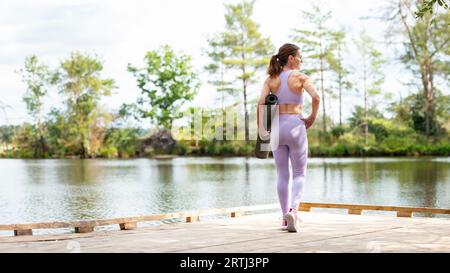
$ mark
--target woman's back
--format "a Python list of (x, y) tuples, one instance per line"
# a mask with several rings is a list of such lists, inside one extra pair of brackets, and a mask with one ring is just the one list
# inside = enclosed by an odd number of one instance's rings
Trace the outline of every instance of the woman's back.
[(278, 104), (303, 104), (303, 91), (298, 76), (299, 74), (295, 73), (294, 70), (287, 70), (281, 72), (277, 78), (272, 79), (269, 84), (270, 88), (274, 94), (278, 97)]

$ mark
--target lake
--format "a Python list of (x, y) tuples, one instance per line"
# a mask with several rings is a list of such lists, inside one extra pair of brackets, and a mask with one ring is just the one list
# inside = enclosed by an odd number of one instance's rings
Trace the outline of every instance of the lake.
[[(263, 160), (254, 158), (237, 157), (225, 158), (203, 157), (181, 157), (167, 160), (145, 159), (117, 160), (92, 159), (88, 160), (66, 159), (32, 160), (10, 159), (0, 159), (0, 224), (71, 220), (98, 219), (115, 217), (145, 215), (164, 212), (174, 212), (193, 209), (218, 208), (277, 203), (275, 166), (272, 158)], [(414, 157), (412, 158), (310, 158), (308, 162), (307, 179), (304, 190), (303, 201), (308, 202), (328, 202), (450, 208), (450, 157)]]

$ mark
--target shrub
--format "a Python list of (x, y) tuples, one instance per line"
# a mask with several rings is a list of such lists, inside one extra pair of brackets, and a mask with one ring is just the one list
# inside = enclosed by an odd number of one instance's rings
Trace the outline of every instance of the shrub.
[(113, 158), (118, 156), (118, 152), (116, 147), (112, 146), (105, 146), (107, 147), (102, 147), (99, 151), (101, 157), (108, 158)]

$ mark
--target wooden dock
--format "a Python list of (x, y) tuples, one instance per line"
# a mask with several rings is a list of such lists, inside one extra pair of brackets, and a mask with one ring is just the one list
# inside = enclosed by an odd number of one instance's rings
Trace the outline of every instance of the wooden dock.
[[(239, 210), (231, 209), (231, 217), (203, 221), (200, 215), (214, 212), (229, 213), (228, 209), (221, 209), (189, 215), (190, 221), (167, 224), (140, 228), (134, 218), (120, 218), (130, 220), (135, 224), (128, 229), (124, 225), (119, 226), (124, 230), (100, 231), (92, 230), (88, 233), (75, 233), (32, 236), (28, 235), (0, 237), (0, 252), (164, 252), (231, 252), (235, 253), (268, 252), (450, 252), (450, 218), (428, 217), (410, 217), (420, 209), (425, 212), (449, 214), (450, 210), (443, 209), (416, 208), (384, 206), (375, 206), (336, 204), (302, 203), (299, 214), (302, 220), (298, 233), (290, 233), (280, 229), (280, 213), (265, 213), (244, 216), (244, 211), (273, 208), (274, 205), (243, 207)], [(347, 209), (349, 214), (333, 213), (325, 211), (310, 211), (315, 207)], [(366, 210), (380, 210), (397, 211), (396, 215), (377, 215), (361, 213)], [(1, 229), (11, 228), (20, 230), (18, 225), (0, 225)], [(23, 228), (36, 228), (32, 223)], [(90, 227), (94, 222), (86, 222)], [(179, 217), (187, 215), (171, 215)], [(74, 222), (77, 226), (82, 222)], [(101, 220), (95, 223), (102, 224)]]

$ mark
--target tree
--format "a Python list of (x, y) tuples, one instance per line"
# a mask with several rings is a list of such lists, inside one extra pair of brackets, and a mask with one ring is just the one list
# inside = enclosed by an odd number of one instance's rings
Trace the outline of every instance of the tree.
[(302, 16), (308, 25), (301, 29), (294, 29), (293, 39), (303, 45), (302, 50), (304, 58), (310, 61), (307, 65), (309, 68), (303, 70), (308, 74), (314, 74), (319, 73), (320, 86), (322, 101), (322, 113), (323, 132), (327, 132), (326, 111), (327, 108), (325, 102), (327, 98), (325, 94), (331, 92), (324, 87), (325, 73), (332, 71), (332, 66), (334, 50), (337, 46), (332, 42), (336, 40), (337, 33), (326, 26), (331, 17), (331, 11), (324, 10), (318, 5), (314, 4), (312, 7), (312, 12), (304, 11), (302, 12)]
[(12, 125), (3, 125), (1, 126), (0, 127), (0, 143), (4, 144), (3, 145), (3, 151), (4, 151), (8, 150), (9, 146), (10, 145), (12, 141), (16, 130), (17, 130), (18, 126)]
[[(450, 54), (450, 34), (447, 27), (450, 23), (450, 12), (437, 13), (433, 19), (431, 14), (427, 13), (422, 14), (422, 20), (411, 20), (414, 16), (412, 9), (414, 6), (418, 7), (423, 1), (410, 1), (394, 0), (386, 7), (389, 11), (386, 17), (390, 18), (391, 21), (399, 22), (402, 29), (401, 35), (407, 39), (403, 44), (405, 50), (399, 55), (400, 59), (405, 65), (414, 75), (418, 75), (419, 89), (423, 94), (422, 98), (424, 99), (423, 106), (425, 134), (430, 137), (433, 131), (432, 124), (432, 113), (435, 112), (435, 96), (438, 85), (442, 86), (450, 82), (450, 62), (448, 57)], [(443, 83), (439, 84), (439, 78), (443, 80)]]
[(216, 86), (216, 91), (220, 94), (220, 98), (222, 113), (225, 114), (225, 94), (233, 95), (239, 90), (233, 87), (232, 81), (226, 79), (226, 67), (223, 61), (226, 59), (227, 53), (228, 48), (221, 44), (223, 40), (218, 34), (213, 37), (208, 39), (209, 48), (205, 50), (206, 55), (211, 59), (210, 63), (203, 68), (210, 73), (212, 77), (208, 82), (214, 86)]
[(46, 96), (51, 85), (55, 83), (55, 73), (52, 72), (47, 65), (40, 64), (37, 57), (35, 55), (27, 57), (23, 68), (19, 70), (19, 74), (21, 74), (23, 82), (27, 85), (27, 89), (23, 97), (23, 100), (26, 104), (28, 113), (33, 120), (37, 132), (36, 141), (40, 145), (35, 145), (36, 149), (34, 153), (36, 157), (41, 157), (46, 154), (48, 149), (45, 138), (45, 128), (43, 120), (43, 98)]
[(269, 38), (263, 38), (259, 30), (259, 26), (252, 18), (255, 0), (249, 1), (243, 1), (237, 4), (225, 4), (226, 11), (225, 18), (226, 22), (225, 31), (217, 35), (221, 39), (216, 41), (218, 52), (224, 52), (224, 57), (218, 56), (225, 65), (229, 74), (236, 73), (236, 79), (242, 83), (243, 100), (245, 124), (245, 139), (248, 144), (249, 140), (249, 127), (248, 98), (248, 91), (249, 85), (256, 82), (256, 73), (261, 69), (266, 67), (269, 61), (268, 54), (273, 51), (273, 46)]
[(362, 81), (362, 90), (364, 101), (364, 116), (363, 123), (365, 140), (367, 143), (368, 131), (368, 110), (370, 106), (370, 99), (380, 94), (381, 92), (381, 85), (384, 81), (384, 75), (381, 68), (385, 61), (382, 56), (380, 50), (379, 52), (376, 48), (373, 40), (364, 30), (360, 32), (359, 37), (354, 40), (360, 56), (361, 63), (359, 64), (361, 68), (359, 76)]
[[(365, 115), (366, 110), (363, 107), (359, 106), (355, 106), (353, 111), (351, 115), (348, 119), (348, 123), (350, 128), (360, 128), (367, 123), (365, 119)], [(374, 107), (372, 107), (367, 110), (368, 114), (366, 114), (372, 118), (383, 118), (383, 115)]]
[(118, 128), (114, 127), (107, 130), (105, 137), (105, 142), (106, 146), (114, 147), (117, 152), (118, 156), (122, 158), (127, 158), (131, 156), (135, 156), (139, 152), (141, 148), (141, 144), (139, 140), (139, 136), (144, 132), (139, 128)]
[(423, 18), (427, 13), (433, 14), (433, 6), (437, 6), (438, 5), (444, 8), (445, 9), (450, 9), (450, 5), (447, 2), (447, 0), (424, 0), (422, 3), (422, 4), (418, 10), (414, 13), (417, 19), (418, 18)]
[(12, 145), (15, 149), (16, 155), (21, 158), (31, 158), (36, 157), (37, 143), (35, 137), (36, 133), (35, 130), (37, 128), (28, 123), (24, 123), (17, 128), (14, 133), (12, 140)]
[(0, 102), (0, 111), (3, 113), (6, 124), (0, 127), (0, 140), (3, 144), (3, 151), (9, 150), (8, 149), (8, 144), (10, 144), (11, 143), (14, 132), (15, 127), (7, 124), (9, 124), (7, 112), (6, 110), (11, 107), (1, 101)]
[(97, 155), (104, 143), (105, 137), (109, 126), (112, 122), (114, 118), (113, 114), (105, 110), (98, 107), (93, 114), (93, 121), (89, 136), (89, 146), (90, 154), (93, 156)]
[(68, 153), (71, 154), (75, 153), (79, 148), (79, 144), (75, 141), (78, 135), (76, 129), (76, 124), (69, 122), (69, 118), (66, 113), (59, 109), (52, 107), (46, 117), (46, 122), (48, 134), (48, 141), (50, 149), (52, 155), (56, 155), (62, 157)]
[(348, 78), (350, 72), (344, 65), (343, 58), (342, 54), (346, 47), (345, 36), (345, 31), (337, 31), (331, 34), (333, 38), (332, 43), (332, 51), (335, 53), (328, 58), (330, 66), (336, 77), (335, 81), (337, 82), (338, 87), (339, 109), (339, 124), (342, 128), (342, 88), (348, 89), (352, 88), (351, 82)]
[(105, 79), (100, 76), (103, 69), (103, 63), (96, 57), (76, 52), (71, 54), (70, 58), (63, 60), (60, 67), (59, 76), (60, 92), (66, 96), (66, 102), (69, 121), (74, 127), (78, 136), (75, 141), (79, 148), (79, 153), (82, 158), (86, 158), (92, 155), (91, 148), (91, 138), (94, 132), (95, 124), (97, 119), (99, 103), (102, 97), (111, 95), (111, 90), (115, 88), (113, 79)]
[(121, 110), (130, 109), (135, 109), (141, 118), (149, 118), (156, 123), (157, 126), (161, 126), (165, 129), (169, 129), (175, 116), (182, 104), (192, 100), (197, 93), (200, 84), (197, 75), (193, 72), (191, 64), (191, 58), (187, 55), (179, 52), (175, 52), (169, 45), (165, 45), (154, 51), (148, 51), (144, 59), (144, 67), (138, 68), (129, 64), (127, 69), (135, 78), (142, 95), (134, 105), (123, 106)]
[[(395, 119), (401, 124), (403, 124), (412, 128), (417, 132), (425, 134), (426, 130), (424, 121), (425, 117), (423, 113), (423, 105), (424, 101), (422, 93), (417, 93), (408, 96), (400, 102), (392, 103), (388, 109), (395, 115)], [(444, 127), (450, 120), (450, 95), (444, 95), (437, 91), (436, 98), (436, 102), (430, 122), (431, 124), (431, 134), (436, 136), (441, 135), (445, 135), (446, 131)]]
[[(406, 21), (406, 13), (401, 13), (403, 24), (408, 34), (409, 40), (405, 45), (406, 53), (401, 56), (401, 60), (413, 71), (418, 71), (421, 76), (423, 91), (425, 121), (424, 119), (426, 135), (431, 135), (433, 130), (432, 125), (432, 114), (435, 110), (435, 93), (436, 95), (435, 77), (439, 75), (446, 77), (448, 82), (450, 71), (450, 61), (447, 60), (450, 53), (450, 48), (448, 45), (450, 41), (450, 34), (447, 27), (450, 23), (450, 13), (448, 13), (440, 14), (435, 18), (435, 24), (431, 24), (431, 20), (430, 15), (424, 15), (423, 21), (417, 21), (414, 26), (410, 27)], [(399, 5), (400, 12), (404, 11), (402, 4)]]

